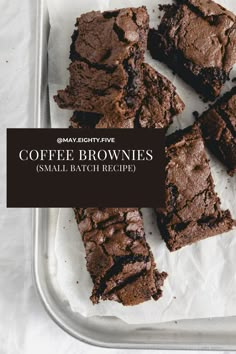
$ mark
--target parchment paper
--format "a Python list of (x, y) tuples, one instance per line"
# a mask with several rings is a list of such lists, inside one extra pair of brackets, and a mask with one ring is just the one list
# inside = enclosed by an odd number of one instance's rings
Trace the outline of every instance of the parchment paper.
[[(66, 299), (70, 304), (71, 308), (85, 316), (99, 315), (104, 316), (115, 316), (134, 324), (170, 321), (180, 319), (185, 319), (232, 316), (236, 314), (236, 230), (229, 233), (208, 239), (186, 247), (174, 253), (170, 253), (162, 240), (156, 224), (155, 215), (151, 209), (144, 209), (143, 213), (147, 240), (151, 247), (159, 270), (166, 270), (169, 274), (163, 289), (163, 297), (157, 302), (152, 300), (143, 304), (133, 307), (124, 307), (120, 304), (108, 301), (93, 306), (89, 298), (92, 288), (92, 281), (86, 268), (84, 247), (79, 234), (72, 209), (60, 209), (56, 231), (56, 241), (55, 248), (57, 259), (57, 278)], [(68, 127), (68, 120), (73, 112), (59, 109), (52, 99), (57, 90), (66, 86), (70, 75), (66, 69), (69, 65), (69, 50), (76, 17), (85, 12), (98, 9), (102, 11), (116, 8), (146, 5), (149, 11), (151, 27), (157, 27), (159, 13), (158, 2), (150, 0), (135, 1), (115, 0), (48, 0), (51, 29), (49, 43), (49, 85), (51, 118), (52, 128)], [(203, 112), (209, 105), (202, 102), (198, 94), (194, 91), (162, 63), (152, 60), (147, 51), (146, 61), (172, 81), (177, 88), (177, 91), (186, 104), (186, 109), (174, 122), (168, 132), (191, 125), (194, 120), (192, 115), (193, 111)], [(236, 177), (229, 177), (224, 168), (213, 156), (209, 154), (213, 177), (216, 185), (216, 189), (222, 201), (222, 208), (229, 208), (236, 219)], [(225, 1), (219, 0), (220, 4), (236, 12), (236, 3), (232, 0)], [(231, 81), (226, 84), (224, 91), (228, 91), (233, 86)], [(235, 68), (231, 74), (231, 78), (236, 76)], [(162, 4), (172, 2), (167, 0), (161, 0)]]

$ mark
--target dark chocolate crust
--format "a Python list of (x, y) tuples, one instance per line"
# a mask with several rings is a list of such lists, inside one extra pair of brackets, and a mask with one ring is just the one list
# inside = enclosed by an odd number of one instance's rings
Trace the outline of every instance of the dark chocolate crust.
[(73, 127), (78, 128), (131, 128), (137, 127), (144, 128), (163, 128), (167, 129), (173, 121), (173, 117), (179, 114), (184, 110), (185, 106), (183, 102), (176, 92), (175, 86), (165, 77), (152, 68), (149, 64), (144, 63), (142, 66), (143, 76), (144, 96), (139, 108), (134, 116), (128, 119), (114, 114), (109, 115), (94, 114), (96, 113), (74, 112), (74, 113), (71, 119), (71, 123)]
[(162, 296), (162, 292), (161, 288), (167, 275), (165, 272), (159, 273), (156, 268), (152, 253), (146, 241), (144, 232), (142, 216), (139, 209), (131, 208), (75, 208), (74, 210), (79, 229), (82, 235), (86, 253), (87, 268), (91, 275), (94, 285), (92, 293), (91, 300), (94, 304), (98, 303), (100, 299), (105, 300), (114, 300), (119, 302), (126, 306), (136, 305), (152, 298), (156, 300)]
[(204, 144), (199, 127), (196, 124), (183, 130), (178, 131), (167, 137), (167, 143), (166, 152), (167, 156), (166, 179), (166, 206), (164, 210), (157, 210), (157, 220), (162, 236), (171, 252), (200, 240), (212, 236), (231, 230), (235, 223), (232, 218), (229, 210), (222, 211), (220, 207), (220, 200), (214, 189), (214, 184), (204, 146)]
[(157, 30), (153, 29), (150, 30), (148, 40), (148, 47), (153, 58), (158, 59), (164, 62), (207, 99), (213, 100), (219, 95), (224, 84), (233, 66), (236, 62), (236, 18), (234, 14), (211, 0), (177, 0), (176, 4), (164, 7), (165, 13)]
[(59, 107), (64, 108), (87, 112), (94, 112), (104, 114), (115, 114), (122, 115), (126, 117), (134, 115), (143, 97), (142, 72), (140, 68), (143, 61), (146, 47), (148, 29), (149, 25), (149, 18), (145, 7), (138, 8), (130, 8), (101, 13), (93, 11), (85, 14), (77, 19), (77, 29), (72, 37), (71, 55), (70, 56), (72, 62), (69, 67), (70, 75), (70, 83), (65, 90), (59, 90), (57, 96), (53, 97), (59, 106)]
[(201, 115), (197, 120), (202, 132), (206, 144), (215, 156), (217, 156), (222, 163), (228, 168), (229, 175), (233, 176), (236, 171), (236, 86), (231, 91), (227, 93), (219, 100), (208, 110)]

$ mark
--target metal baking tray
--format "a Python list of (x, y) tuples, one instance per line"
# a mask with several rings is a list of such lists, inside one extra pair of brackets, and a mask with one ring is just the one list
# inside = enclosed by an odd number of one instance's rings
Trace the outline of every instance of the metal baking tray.
[[(48, 313), (57, 324), (68, 333), (80, 340), (96, 346), (115, 348), (153, 349), (192, 350), (236, 350), (236, 318), (193, 320), (178, 321), (153, 325), (130, 325), (114, 317), (95, 317), (85, 318), (80, 313), (76, 313), (71, 310), (69, 303), (64, 300), (56, 278), (56, 259), (54, 251), (55, 231), (51, 226), (53, 222), (52, 218), (55, 217), (55, 209), (52, 214), (52, 209), (35, 209), (33, 213), (33, 272), (35, 284), (39, 295)], [(46, 0), (37, 0), (38, 7), (37, 20), (38, 18), (37, 31), (36, 74), (35, 99), (35, 127), (49, 127), (49, 109), (47, 85), (47, 41), (50, 28)]]

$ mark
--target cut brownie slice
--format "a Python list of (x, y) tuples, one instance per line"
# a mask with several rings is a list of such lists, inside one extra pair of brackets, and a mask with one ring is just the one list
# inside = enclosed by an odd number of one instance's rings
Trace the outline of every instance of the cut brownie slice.
[(163, 238), (171, 251), (175, 251), (182, 247), (193, 243), (199, 240), (231, 230), (235, 223), (232, 218), (229, 210), (222, 211), (220, 207), (220, 200), (215, 191), (209, 164), (204, 148), (204, 144), (199, 127), (195, 125), (179, 131), (167, 137), (167, 145), (166, 152), (167, 156), (166, 179), (166, 206), (164, 210), (157, 210), (157, 220)]
[(124, 305), (136, 305), (152, 298), (156, 300), (162, 296), (162, 292), (161, 288), (167, 275), (165, 272), (159, 273), (156, 268), (152, 253), (145, 239), (143, 224), (142, 218), (139, 209), (131, 208), (75, 208), (74, 210), (79, 229), (82, 235), (83, 240), (86, 252), (87, 268), (91, 275), (94, 284), (91, 299), (94, 304), (98, 303), (100, 299), (105, 300), (114, 300), (120, 302)]
[(107, 114), (117, 113), (124, 116), (134, 115), (143, 97), (142, 74), (141, 65), (144, 59), (149, 23), (149, 18), (145, 7), (116, 10), (102, 13), (94, 11), (83, 15), (77, 20), (77, 25), (78, 29), (72, 37), (71, 56), (72, 62), (69, 67), (70, 75), (70, 83), (65, 90), (58, 91), (58, 95), (54, 97), (59, 107), (88, 112), (93, 112)]
[(213, 100), (219, 95), (223, 85), (228, 77), (229, 73), (236, 62), (236, 18), (234, 14), (211, 0), (177, 0), (175, 5), (164, 6), (165, 13), (157, 30), (153, 29), (150, 30), (148, 41), (148, 47), (153, 57), (164, 62), (172, 68), (200, 93), (207, 99)]
[(227, 166), (229, 175), (233, 175), (236, 171), (236, 86), (231, 91), (226, 94), (219, 100), (208, 110), (201, 115), (197, 120), (200, 126), (202, 133), (207, 145), (214, 154)]
[(173, 117), (179, 114), (184, 110), (185, 106), (183, 102), (179, 96), (176, 91), (176, 87), (164, 76), (159, 73), (153, 68), (149, 65), (145, 63), (143, 66), (143, 76), (145, 92), (144, 97), (139, 109), (136, 114), (136, 123), (142, 128), (168, 128), (173, 121)]
[(142, 65), (143, 74), (144, 96), (139, 108), (134, 116), (127, 119), (114, 114), (106, 115), (104, 116), (96, 113), (74, 112), (71, 122), (72, 126), (76, 128), (131, 128), (135, 127), (148, 128), (168, 128), (173, 121), (173, 117), (182, 112), (185, 106), (183, 102), (176, 92), (175, 86), (165, 77), (152, 68), (151, 66), (146, 63)]

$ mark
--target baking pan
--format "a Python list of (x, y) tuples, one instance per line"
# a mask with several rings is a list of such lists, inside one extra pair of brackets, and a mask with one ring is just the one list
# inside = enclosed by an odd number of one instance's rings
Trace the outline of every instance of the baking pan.
[[(33, 214), (33, 273), (35, 285), (42, 302), (51, 318), (65, 331), (81, 341), (97, 346), (117, 348), (189, 350), (236, 350), (236, 317), (220, 319), (189, 320), (147, 325), (130, 325), (114, 317), (93, 317), (87, 318), (78, 313), (73, 312), (64, 298), (56, 278), (56, 258), (54, 249), (56, 216), (58, 209), (48, 209), (34, 209)], [(49, 109), (47, 85), (47, 46), (48, 34), (50, 29), (46, 1), (42, 0), (37, 0), (37, 20), (37, 41), (35, 91), (35, 128), (49, 127)]]

